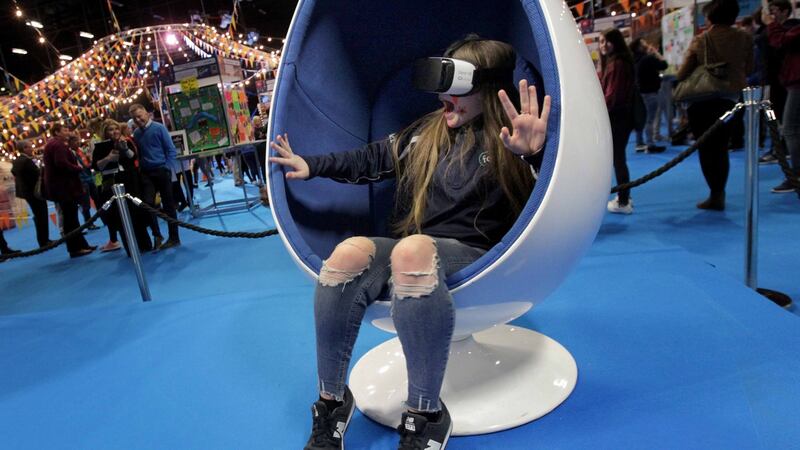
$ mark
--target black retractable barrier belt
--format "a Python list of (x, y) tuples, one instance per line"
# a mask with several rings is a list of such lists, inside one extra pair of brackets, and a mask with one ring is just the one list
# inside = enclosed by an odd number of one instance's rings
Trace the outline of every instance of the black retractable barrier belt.
[(0, 262), (10, 259), (22, 258), (37, 255), (45, 252), (57, 247), (73, 237), (81, 233), (93, 224), (111, 205), (114, 200), (113, 198), (108, 201), (97, 211), (95, 215), (90, 218), (78, 228), (62, 236), (60, 239), (52, 241), (48, 244), (42, 247), (29, 251), (3, 255), (0, 255)]
[(181, 221), (171, 217), (159, 210), (147, 204), (141, 200), (128, 194), (124, 194), (137, 206), (150, 213), (154, 214), (169, 223), (197, 232), (204, 234), (221, 237), (257, 239), (278, 234), (277, 229), (272, 229), (259, 232), (228, 232), (210, 229), (205, 228)]

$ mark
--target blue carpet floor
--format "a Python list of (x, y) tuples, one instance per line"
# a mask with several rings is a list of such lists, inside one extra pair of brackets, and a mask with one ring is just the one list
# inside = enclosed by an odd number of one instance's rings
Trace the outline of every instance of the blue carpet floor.
[[(216, 238), (181, 230), (182, 247), (142, 257), (154, 301), (142, 304), (131, 266), (121, 251), (70, 260), (63, 248), (0, 266), (0, 449), (300, 449), (308, 434), (315, 382), (311, 295), (313, 287), (291, 260), (277, 236), (254, 241)], [(579, 383), (570, 398), (552, 413), (528, 425), (489, 435), (451, 439), (450, 449), (520, 449), (651, 448), (668, 449), (800, 449), (796, 407), (800, 404), (800, 317), (775, 306), (743, 286), (743, 153), (733, 153), (727, 210), (723, 213), (698, 211), (693, 205), (706, 194), (695, 156), (634, 192), (636, 212), (631, 216), (607, 216), (592, 249), (566, 281), (542, 306), (514, 322), (540, 331), (566, 345), (579, 364)], [(800, 202), (795, 195), (768, 194), (768, 188), (781, 181), (776, 166), (762, 166), (759, 285), (786, 292), (799, 300)], [(347, 436), (347, 449), (388, 449), (396, 445), (395, 433), (356, 413)], [(274, 226), (268, 210), (260, 206), (252, 211), (193, 220), (204, 227), (253, 232)], [(680, 151), (678, 147), (659, 155), (630, 154), (630, 170), (635, 177), (657, 167)], [(353, 354), (355, 358), (392, 336), (365, 325)], [(11, 247), (26, 249), (36, 246), (31, 225), (5, 233)], [(221, 197), (238, 195), (229, 178), (216, 185)], [(91, 244), (103, 244), (108, 236), (104, 228), (87, 234)], [(207, 189), (197, 192), (202, 205), (208, 202)]]

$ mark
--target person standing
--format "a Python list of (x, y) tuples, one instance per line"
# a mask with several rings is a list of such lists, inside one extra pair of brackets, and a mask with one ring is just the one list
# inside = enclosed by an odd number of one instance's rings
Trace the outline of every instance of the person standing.
[[(634, 66), (632, 54), (621, 32), (617, 29), (611, 29), (604, 32), (600, 37), (599, 41), (601, 57), (601, 83), (608, 111), (611, 127), (613, 146), (613, 161), (617, 185), (630, 182), (629, 172), (626, 161), (626, 147), (633, 128), (633, 92), (631, 88), (634, 82)], [(629, 189), (619, 190), (618, 196), (607, 203), (608, 212), (620, 214), (631, 214), (633, 210)]]
[[(91, 218), (91, 201), (94, 201), (96, 209), (98, 204), (103, 205), (98, 202), (94, 180), (91, 168), (90, 157), (88, 159), (81, 148), (81, 138), (76, 134), (71, 134), (68, 140), (68, 146), (75, 155), (78, 163), (83, 169), (79, 176), (83, 185), (84, 193), (79, 201), (85, 223)], [(96, 230), (100, 228), (93, 224), (86, 229), (91, 230)]]
[[(769, 3), (769, 8), (762, 11), (762, 20), (767, 26), (769, 45), (773, 48), (784, 53), (783, 61), (780, 67), (779, 78), (781, 84), (786, 90), (786, 100), (783, 111), (783, 136), (790, 156), (796, 184), (800, 175), (800, 20), (791, 18), (792, 10), (788, 0), (774, 0)], [(785, 179), (782, 183), (772, 189), (773, 193), (800, 192), (790, 180)]]
[(49, 234), (48, 209), (46, 200), (36, 197), (35, 189), (36, 185), (40, 178), (40, 170), (34, 161), (33, 156), (33, 147), (30, 141), (24, 140), (17, 143), (17, 147), (19, 155), (13, 162), (11, 171), (15, 178), (15, 183), (16, 197), (24, 199), (28, 203), (33, 215), (38, 245), (42, 247), (50, 243)]
[[(44, 185), (47, 198), (53, 199), (57, 203), (61, 210), (63, 218), (63, 232), (65, 236), (79, 227), (78, 212), (78, 201), (83, 194), (83, 188), (79, 175), (83, 169), (78, 163), (74, 154), (68, 147), (69, 129), (58, 123), (53, 125), (50, 131), (51, 137), (44, 147)], [(81, 233), (77, 233), (66, 241), (68, 252), (72, 258), (88, 255), (97, 248), (89, 245)]]
[(631, 46), (635, 62), (636, 80), (646, 108), (646, 117), (644, 127), (645, 147), (643, 151), (650, 153), (657, 153), (665, 151), (665, 147), (656, 145), (655, 139), (658, 132), (656, 127), (661, 79), (660, 72), (667, 69), (668, 65), (655, 48), (643, 39), (635, 39)]
[[(714, 63), (726, 63), (730, 92), (716, 92), (713, 98), (691, 103), (687, 110), (689, 126), (694, 137), (699, 139), (727, 111), (733, 108), (740, 95), (740, 91), (746, 86), (746, 77), (754, 68), (753, 37), (746, 32), (733, 27), (740, 9), (737, 0), (713, 0), (702, 8), (709, 25), (706, 31), (693, 39), (685, 55), (684, 61), (677, 74), (677, 81), (685, 80), (707, 60), (709, 64)], [(708, 198), (696, 205), (699, 209), (723, 211), (725, 207), (725, 192), (729, 170), (728, 146), (731, 128), (727, 125), (719, 128), (717, 132), (706, 140), (704, 147), (699, 149), (699, 160), (702, 171), (710, 191)]]
[[(166, 214), (176, 220), (177, 216), (172, 190), (172, 175), (176, 165), (177, 151), (167, 130), (163, 124), (153, 121), (146, 109), (140, 104), (131, 104), (129, 111), (137, 127), (133, 136), (140, 153), (140, 167), (142, 178), (142, 187), (143, 201), (155, 208), (155, 196), (157, 191), (160, 195), (162, 208)], [(180, 242), (177, 225), (169, 224), (169, 239), (159, 246), (158, 251), (180, 245)]]

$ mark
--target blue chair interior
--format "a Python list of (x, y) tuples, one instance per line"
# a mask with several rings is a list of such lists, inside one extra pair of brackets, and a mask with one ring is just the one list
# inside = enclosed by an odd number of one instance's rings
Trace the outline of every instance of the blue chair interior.
[[(339, 1), (306, 1), (301, 2), (284, 55), (280, 82), (275, 93), (272, 133), (288, 133), (293, 148), (302, 156), (354, 149), (399, 131), (419, 117), (440, 107), (436, 95), (415, 91), (411, 84), (411, 65), (416, 58), (441, 55), (450, 43), (462, 38), (469, 32), (510, 43), (519, 54), (515, 79), (526, 77), (553, 97), (545, 157), (534, 192), (517, 222), (500, 243), (475, 263), (450, 277), (447, 282), (450, 287), (463, 283), (500, 256), (531, 219), (543, 196), (553, 168), (558, 141), (559, 119), (558, 76), (551, 41), (537, 1), (429, 1), (377, 2), (373, 0), (348, 1), (346, 7)], [(394, 181), (387, 181), (365, 185), (347, 185), (324, 179), (314, 179), (303, 182), (285, 182), (281, 168), (273, 164), (271, 182), (274, 209), (285, 235), (299, 258), (316, 273), (335, 245), (351, 235), (386, 236), (393, 201)]]

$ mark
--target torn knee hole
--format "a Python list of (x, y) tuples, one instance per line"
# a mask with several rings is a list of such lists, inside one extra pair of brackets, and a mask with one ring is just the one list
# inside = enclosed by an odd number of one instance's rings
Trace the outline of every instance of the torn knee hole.
[(320, 285), (331, 287), (341, 285), (350, 282), (363, 273), (368, 268), (366, 266), (356, 271), (342, 270), (330, 267), (325, 262), (320, 272), (319, 281)]
[(437, 272), (402, 272), (395, 275), (393, 290), (394, 297), (398, 299), (409, 298), (420, 298), (431, 294), (438, 286), (439, 281)]

